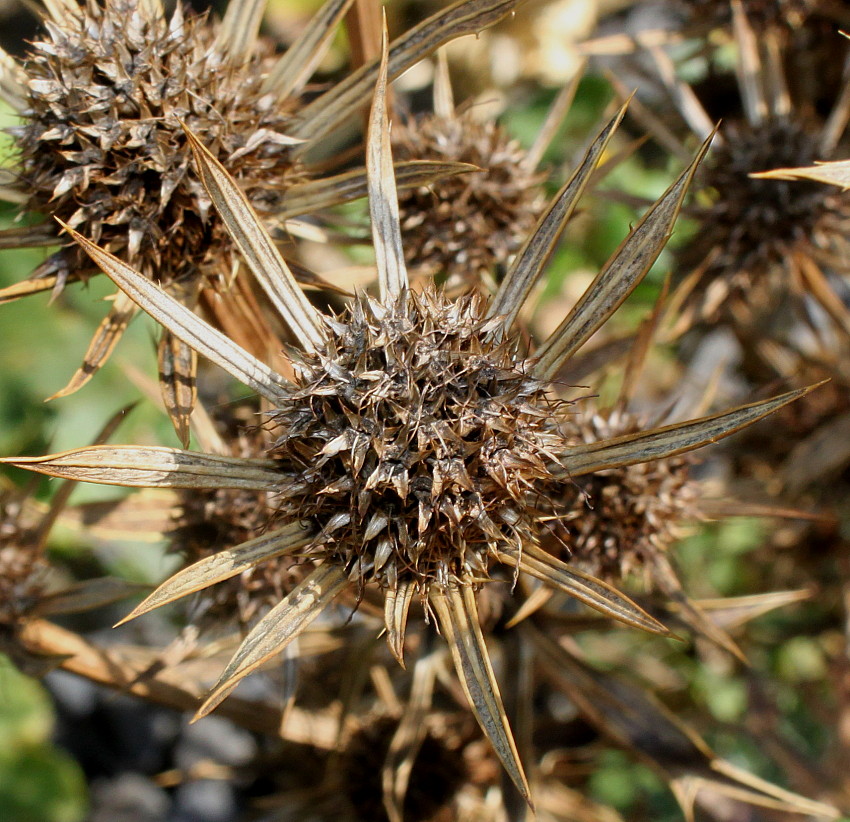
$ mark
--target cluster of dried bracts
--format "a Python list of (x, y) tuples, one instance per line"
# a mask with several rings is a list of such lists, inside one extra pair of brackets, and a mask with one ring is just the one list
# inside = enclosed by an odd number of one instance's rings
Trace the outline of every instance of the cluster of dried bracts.
[[(831, 63), (850, 53), (837, 31), (850, 9), (831, 0), (632, 3), (579, 50), (609, 65), (615, 105), (557, 173), (543, 164), (582, 78), (559, 93), (535, 140), (526, 148), (472, 99), (456, 102), (445, 44), (535, 10), (518, 0), (459, 0), (390, 40), (377, 0), (326, 0), (286, 48), (260, 35), (264, 3), (232, 0), (222, 19), (151, 0), (49, 0), (41, 33), (21, 60), (0, 53), (0, 95), (19, 117), (0, 195), (19, 208), (19, 220), (0, 232), (0, 248), (46, 247), (43, 262), (0, 290), (2, 303), (98, 277), (115, 283), (115, 296), (76, 373), (56, 398), (87, 388), (136, 314), (146, 313), (158, 327), (158, 387), (145, 400), (164, 405), (183, 447), (108, 444), (121, 413), (93, 444), (49, 455), (4, 457), (5, 465), (61, 479), (47, 504), (11, 482), (0, 487), (0, 635), (3, 650), (28, 674), (58, 668), (136, 697), (205, 718), (213, 712), (266, 739), (262, 754), (226, 776), (256, 785), (254, 819), (400, 820), (620, 820), (587, 789), (604, 746), (622, 749), (666, 779), (687, 819), (835, 818), (850, 813), (850, 734), (850, 562), (846, 534), (850, 388), (850, 203), (847, 179), (850, 58), (836, 79)], [(558, 273), (562, 234), (584, 219), (604, 171), (657, 160), (661, 146), (668, 183), (556, 322), (541, 295)], [(771, 650), (752, 620), (805, 600), (820, 590), (824, 685), (800, 698), (813, 713), (830, 680), (827, 749), (806, 757), (776, 720), (782, 709), (763, 662)], [(52, 618), (129, 599), (136, 586), (83, 573), (50, 557), (50, 532), (58, 521), (100, 546), (145, 532), (162, 541), (179, 567), (122, 618), (120, 633), (138, 643), (99, 645)], [(676, 546), (684, 535), (735, 514), (764, 517), (765, 542), (737, 596), (697, 599), (677, 567)], [(776, 779), (769, 782), (708, 746), (729, 736), (680, 684), (687, 655), (748, 685), (752, 708), (736, 734), (761, 736)], [(672, 275), (637, 330), (609, 321), (655, 265), (681, 216), (693, 230), (663, 261)], [(419, 112), (392, 81), (413, 66), (433, 70), (427, 110)], [(68, 505), (71, 487), (80, 482), (140, 489), (117, 502)], [(350, 72), (313, 78), (344, 21), (353, 56)], [(218, 773), (213, 769), (159, 775), (162, 785)], [(655, 350), (663, 345), (680, 356), (656, 368)]]

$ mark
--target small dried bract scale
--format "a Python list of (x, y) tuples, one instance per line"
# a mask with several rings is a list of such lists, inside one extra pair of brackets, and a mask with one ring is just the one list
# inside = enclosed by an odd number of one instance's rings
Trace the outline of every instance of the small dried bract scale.
[(588, 444), (570, 444), (556, 423), (558, 402), (546, 389), (567, 360), (607, 320), (645, 275), (668, 239), (701, 154), (636, 225), (558, 329), (528, 357), (511, 325), (536, 283), (624, 111), (603, 129), (515, 258), (494, 298), (451, 301), (434, 289), (412, 295), (404, 260), (386, 108), (386, 49), (370, 118), (367, 161), (372, 229), (379, 275), (379, 301), (360, 298), (339, 318), (322, 316), (305, 298), (247, 199), (214, 156), (190, 135), (203, 180), (229, 231), (238, 237), (251, 270), (300, 344), (302, 355), (293, 354), (294, 382), (265, 365), (124, 263), (74, 231), (73, 235), (102, 270), (173, 334), (265, 399), (280, 430), (272, 455), (240, 458), (163, 448), (122, 446), (81, 449), (50, 456), (7, 460), (39, 472), (108, 484), (213, 490), (223, 488), (279, 492), (281, 508), (264, 534), (199, 562), (166, 581), (131, 614), (132, 618), (281, 555), (298, 556), (317, 561), (307, 577), (254, 626), (234, 655), (198, 715), (205, 715), (226, 698), (243, 678), (274, 658), (347, 588), (359, 593), (374, 580), (383, 589), (388, 644), (401, 662), (410, 603), (418, 590), (447, 642), (461, 684), (481, 726), (521, 794), (531, 798), (482, 634), (476, 593), (489, 579), (495, 564), (507, 565), (509, 574), (527, 573), (627, 624), (663, 634), (667, 630), (618, 590), (559, 561), (541, 548), (539, 507), (549, 489), (595, 471), (671, 456), (708, 444), (780, 408), (805, 390), (696, 420)]

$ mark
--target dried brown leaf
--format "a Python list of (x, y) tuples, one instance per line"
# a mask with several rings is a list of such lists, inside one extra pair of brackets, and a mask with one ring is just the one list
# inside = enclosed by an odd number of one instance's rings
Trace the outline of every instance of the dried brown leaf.
[(280, 652), (308, 626), (348, 583), (347, 576), (342, 568), (332, 563), (325, 563), (317, 568), (251, 630), (227, 666), (205, 702), (197, 712), (195, 720), (210, 713), (235, 688), (239, 681)]
[(206, 588), (237, 575), (264, 561), (294, 552), (308, 543), (313, 535), (313, 531), (297, 523), (293, 523), (232, 548), (220, 551), (193, 564), (170, 577), (128, 615), (117, 624), (122, 624), (187, 595)]
[(400, 582), (397, 588), (389, 588), (385, 595), (385, 624), (387, 632), (387, 642), (390, 650), (401, 666), (405, 667), (403, 655), (405, 633), (409, 609), (416, 587), (413, 581)]
[(532, 805), (529, 786), (522, 767), (481, 630), (474, 591), (470, 585), (454, 582), (442, 589), (432, 586), (429, 597), (438, 619), (441, 631), (449, 646), (457, 674), (469, 702), (481, 727), (515, 785), (527, 802)]

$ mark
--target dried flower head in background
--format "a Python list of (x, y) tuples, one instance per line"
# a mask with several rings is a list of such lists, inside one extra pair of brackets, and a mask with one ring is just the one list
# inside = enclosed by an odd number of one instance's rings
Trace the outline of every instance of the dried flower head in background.
[[(18, 168), (6, 175), (0, 196), (20, 204), (28, 212), (55, 216), (95, 240), (192, 307), (205, 291), (229, 291), (239, 265), (231, 239), (213, 214), (203, 186), (189, 170), (191, 153), (181, 123), (204, 135), (214, 155), (226, 163), (269, 228), (283, 228), (285, 221), (365, 194), (365, 174), (355, 171), (315, 180), (302, 155), (368, 101), (378, 64), (373, 61), (310, 102), (302, 98), (305, 86), (351, 0), (328, 0), (285, 53), (276, 57), (270, 44), (258, 37), (265, 3), (233, 0), (222, 22), (178, 8), (169, 19), (158, 0), (88, 0), (46, 5), (46, 39), (34, 43), (23, 66), (0, 54), (0, 92), (24, 121), (14, 131), (20, 156)], [(454, 5), (429, 18), (393, 43), (391, 71), (393, 77), (448, 39), (479, 30), (511, 10), (513, 0), (478, 0)], [(194, 380), (195, 364), (190, 350), (165, 333), (160, 346), (160, 367), (165, 398), (185, 445), (193, 395), (180, 385)], [(86, 383), (108, 357), (137, 309), (120, 293), (92, 341), (82, 366), (57, 397), (73, 392)], [(44, 290), (58, 291), (70, 280), (87, 277), (85, 256), (72, 246), (50, 256), (27, 280), (0, 292), (0, 302)], [(50, 246), (59, 242), (54, 220), (0, 233), (0, 247)], [(405, 178), (410, 185), (432, 180), (436, 170), (420, 166)]]
[[(393, 151), (397, 159), (447, 161), (471, 164), (476, 170), (398, 193), (405, 259), (413, 275), (434, 277), (450, 291), (483, 285), (492, 294), (512, 255), (517, 252), (533, 227), (543, 207), (543, 174), (536, 170), (546, 145), (542, 143), (527, 151), (495, 121), (481, 117), (472, 106), (456, 110), (444, 55), (441, 51), (434, 87), (434, 112), (411, 117), (393, 125)], [(549, 135), (553, 128), (541, 132)]]
[(541, 218), (492, 299), (469, 297), (454, 303), (434, 288), (417, 295), (409, 291), (386, 118), (386, 50), (370, 119), (367, 159), (373, 237), (379, 272), (379, 298), (360, 297), (339, 316), (322, 316), (305, 298), (246, 197), (210, 152), (189, 133), (202, 180), (251, 270), (301, 347), (292, 354), (293, 379), (270, 369), (123, 262), (69, 229), (97, 265), (172, 333), (259, 394), (268, 403), (277, 441), (269, 454), (245, 458), (150, 447), (80, 449), (47, 457), (9, 459), (12, 464), (52, 475), (116, 485), (273, 491), (279, 496), (278, 511), (264, 535), (218, 553), (169, 579), (131, 613), (135, 617), (277, 556), (297, 556), (316, 564), (310, 574), (253, 628), (234, 655), (198, 715), (208, 714), (248, 675), (277, 655), (345, 590), (376, 590), (384, 597), (387, 638), (392, 652), (401, 661), (409, 606), (417, 595), (448, 643), (458, 677), (477, 718), (521, 794), (530, 801), (529, 790), (503, 706), (479, 622), (476, 592), (487, 583), (498, 566), (529, 574), (627, 624), (664, 634), (666, 630), (617, 590), (557, 560), (540, 547), (545, 504), (563, 484), (593, 472), (674, 455), (714, 441), (770, 413), (805, 392), (796, 392), (697, 420), (588, 444), (574, 445), (562, 422), (571, 406), (549, 392), (561, 368), (632, 292), (662, 251), (702, 153), (636, 225), (556, 331), (529, 355), (512, 327), (624, 112), (620, 111), (594, 141), (580, 165)]
[(25, 505), (27, 494), (16, 489), (0, 476), (0, 558), (0, 634), (13, 633), (19, 621), (41, 597), (45, 591), (48, 565), (41, 546), (33, 539), (35, 532), (32, 522), (28, 528), (25, 523), (26, 512)]
[[(655, 554), (664, 554), (683, 535), (683, 526), (698, 519), (699, 484), (690, 477), (691, 461), (684, 455), (602, 471), (576, 481), (575, 495), (568, 508), (565, 524), (569, 534), (567, 545), (573, 562), (595, 576), (617, 584), (633, 573), (651, 579)], [(583, 415), (580, 439), (587, 443), (639, 432), (644, 426), (636, 415), (616, 409)]]

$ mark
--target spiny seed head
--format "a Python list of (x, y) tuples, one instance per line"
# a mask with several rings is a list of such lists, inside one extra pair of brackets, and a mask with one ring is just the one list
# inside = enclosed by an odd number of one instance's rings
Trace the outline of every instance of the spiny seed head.
[(393, 307), (385, 308), (365, 297), (358, 298), (342, 318), (328, 322), (332, 337), (324, 354), (302, 355), (297, 367), (299, 388), (283, 398), (272, 417), (283, 432), (271, 452), (292, 472), (280, 489), (285, 516), (314, 521), (322, 530), (317, 542), (331, 560), (384, 587), (395, 588), (400, 581), (415, 581), (423, 592), (432, 581), (443, 585), (453, 578), (486, 578), (491, 551), (508, 540), (514, 543), (536, 539), (534, 495), (552, 492), (556, 456), (565, 441), (559, 429), (559, 407), (548, 398), (541, 383), (525, 373), (525, 362), (511, 345), (487, 341), (482, 298), (471, 295), (452, 301), (431, 287), (422, 294), (406, 294)]
[(753, 127), (741, 122), (732, 124), (724, 130), (725, 141), (714, 149), (702, 172), (702, 180), (713, 199), (694, 238), (683, 251), (684, 268), (694, 268), (711, 256), (713, 260), (704, 280), (723, 278), (735, 297), (752, 297), (752, 288), (774, 292), (788, 289), (785, 275), (770, 277), (770, 272), (782, 271), (782, 264), (797, 251), (809, 254), (829, 254), (833, 242), (846, 236), (850, 223), (850, 196), (838, 190), (828, 190), (816, 183), (750, 178), (750, 173), (778, 168), (790, 168), (812, 165), (819, 156), (818, 131), (801, 120), (780, 118)]
[[(648, 572), (648, 561), (653, 555), (665, 552), (682, 534), (682, 526), (697, 519), (698, 483), (689, 476), (693, 460), (685, 456), (675, 456), (646, 463), (609, 469), (576, 479), (562, 506), (567, 512), (562, 527), (567, 531), (560, 539), (568, 546), (571, 560), (584, 570), (607, 581), (619, 581), (630, 574)], [(589, 414), (577, 420), (577, 438), (584, 442), (592, 442), (638, 432), (645, 428), (638, 417), (628, 412), (612, 411)]]
[[(292, 142), (285, 137), (293, 103), (261, 91), (272, 49), (260, 43), (247, 59), (230, 57), (215, 45), (220, 25), (194, 13), (183, 14), (179, 2), (172, 20), (146, 11), (153, 6), (134, 0), (86, 0), (77, 14), (69, 12), (60, 23), (46, 22), (46, 38), (33, 44), (25, 64), (29, 96), (24, 126), (14, 130), (20, 154), (20, 176), (29, 193), (28, 210), (55, 215), (150, 275), (171, 283), (202, 273), (229, 276), (232, 271), (231, 243), (217, 221), (208, 219), (211, 201), (189, 169), (192, 156), (180, 121), (204, 137), (208, 146), (223, 159), (260, 212), (273, 210), (283, 190), (302, 175), (291, 155)], [(83, 265), (79, 251), (70, 249), (50, 261), (62, 280)]]
[(495, 121), (481, 122), (466, 111), (452, 116), (424, 115), (401, 124), (393, 131), (394, 156), (399, 160), (425, 160), (468, 163), (480, 167), (480, 171), (445, 178), (427, 186), (399, 191), (399, 204), (406, 263), (418, 272), (446, 281), (448, 287), (478, 285), (482, 278), (491, 281), (520, 247), (537, 220), (544, 202), (541, 184), (544, 177), (527, 166), (525, 150)]
[[(743, 0), (742, 7), (752, 24), (758, 28), (769, 26), (786, 26), (792, 28), (800, 26), (814, 10), (818, 0)], [(729, 26), (732, 18), (732, 3), (728, 0), (686, 0), (685, 6), (694, 19), (718, 26)]]
[[(357, 819), (378, 821), (388, 819), (382, 800), (383, 795), (382, 776), (392, 740), (398, 726), (396, 721), (388, 717), (381, 717), (364, 724), (350, 739), (342, 755), (339, 767), (341, 785), (358, 815)], [(422, 822), (433, 819), (438, 812), (449, 804), (466, 780), (466, 769), (459, 739), (455, 740), (436, 734), (430, 727), (424, 737), (415, 759), (404, 802), (404, 818), (413, 822)]]

